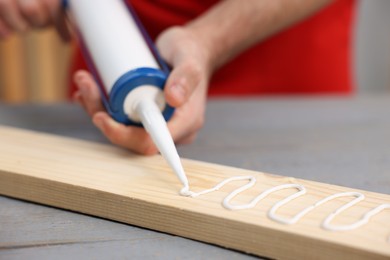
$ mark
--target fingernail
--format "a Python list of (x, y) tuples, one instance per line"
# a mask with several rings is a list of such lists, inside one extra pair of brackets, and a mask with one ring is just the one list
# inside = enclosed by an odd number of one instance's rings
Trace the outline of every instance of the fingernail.
[(175, 84), (171, 86), (170, 89), (171, 94), (177, 99), (181, 101), (185, 99), (186, 97), (186, 92), (184, 88), (180, 85), (179, 84)]

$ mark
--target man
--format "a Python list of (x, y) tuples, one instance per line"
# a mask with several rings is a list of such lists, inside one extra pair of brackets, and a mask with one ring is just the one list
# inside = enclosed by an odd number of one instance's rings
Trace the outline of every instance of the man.
[[(214, 95), (222, 94), (237, 95), (292, 93), (350, 93), (352, 88), (349, 70), (351, 30), (355, 0), (341, 0), (337, 1), (325, 0), (209, 0), (201, 1), (189, 0), (185, 1), (177, 0), (135, 0), (130, 2), (136, 10), (149, 33), (154, 38), (161, 55), (173, 68), (165, 87), (165, 96), (168, 103), (177, 108), (173, 118), (169, 121), (168, 126), (174, 139), (178, 143), (192, 142), (203, 123), (207, 93)], [(83, 106), (92, 118), (95, 125), (114, 143), (142, 154), (153, 154), (158, 151), (144, 129), (124, 126), (112, 120), (104, 110), (101, 104), (98, 90), (90, 74), (85, 71), (78, 71), (74, 78), (78, 89), (74, 96)], [(5, 37), (12, 30), (25, 31), (28, 27), (55, 24), (64, 37), (68, 37), (61, 14), (59, 0), (0, 0), (0, 36)]]

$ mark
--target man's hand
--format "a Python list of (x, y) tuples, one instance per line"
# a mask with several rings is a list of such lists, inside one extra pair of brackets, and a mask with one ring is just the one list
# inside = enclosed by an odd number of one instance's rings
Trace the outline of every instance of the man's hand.
[[(173, 68), (165, 86), (165, 98), (170, 105), (176, 107), (175, 113), (172, 118), (167, 124), (175, 143), (187, 143), (191, 142), (195, 139), (197, 132), (203, 125), (208, 82), (210, 73), (208, 69), (206, 53), (197, 43), (196, 39), (187, 31), (180, 27), (169, 29), (161, 34), (157, 42), (158, 47), (162, 56)], [(92, 118), (93, 122), (111, 142), (141, 154), (148, 155), (154, 154), (158, 152), (156, 147), (150, 137), (143, 128), (131, 126), (126, 126), (115, 121), (107, 114), (102, 105), (99, 92), (96, 84), (91, 75), (87, 72), (83, 71), (78, 71), (74, 78), (79, 90), (75, 93), (74, 97), (84, 108)]]
[(0, 0), (0, 39), (5, 39), (14, 32), (24, 32), (31, 28), (42, 28), (47, 26), (54, 25), (64, 40), (70, 40), (70, 35), (66, 26), (60, 0)]
[[(192, 142), (203, 123), (208, 81), (213, 71), (232, 59), (244, 50), (301, 20), (322, 8), (334, 0), (254, 0), (240, 1), (234, 0), (220, 1), (194, 20), (183, 26), (169, 28), (160, 35), (157, 41), (157, 46), (162, 56), (173, 68), (164, 89), (166, 101), (171, 105), (177, 108), (173, 117), (167, 125), (176, 143)], [(81, 72), (76, 75), (76, 82), (80, 88), (75, 98), (79, 101), (92, 117), (93, 121), (112, 142), (142, 154), (152, 154), (158, 151), (143, 128), (127, 127), (117, 123), (108, 116), (101, 105), (96, 85), (89, 74)]]

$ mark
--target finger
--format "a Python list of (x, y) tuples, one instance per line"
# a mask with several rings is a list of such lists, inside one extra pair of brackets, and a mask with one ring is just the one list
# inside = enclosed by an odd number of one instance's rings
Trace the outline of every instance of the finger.
[(48, 24), (48, 23), (51, 19), (49, 11), (41, 1), (33, 0), (18, 0), (21, 12), (24, 17), (29, 23), (31, 25), (38, 27), (42, 27)]
[(158, 151), (151, 138), (143, 128), (132, 126), (126, 126), (115, 121), (105, 112), (97, 112), (93, 117), (93, 122), (112, 143), (126, 148), (143, 155), (149, 155), (156, 154)]
[(57, 18), (54, 23), (57, 30), (60, 36), (63, 41), (68, 42), (71, 40), (71, 35), (70, 31), (66, 22), (65, 15), (62, 10), (58, 17)]
[(95, 82), (90, 73), (83, 71), (77, 71), (74, 77), (74, 81), (79, 89), (81, 95), (80, 99), (83, 106), (89, 115), (91, 116), (97, 112), (105, 110), (102, 104), (99, 90)]
[(157, 149), (150, 137), (144, 129), (139, 127), (128, 127), (113, 120), (106, 112), (101, 112), (104, 110), (100, 100), (100, 95), (97, 87), (91, 75), (85, 71), (78, 71), (75, 76), (75, 80), (76, 84), (79, 88), (79, 93), (76, 93), (74, 97), (85, 109), (92, 118), (94, 123), (112, 143), (126, 148), (141, 154), (148, 155), (157, 153)]
[(175, 112), (172, 118), (168, 123), (168, 127), (174, 139), (176, 144), (186, 144), (191, 143), (195, 140), (197, 136), (197, 132), (203, 127), (204, 123), (204, 117), (206, 101), (207, 91), (207, 87), (200, 85), (196, 89), (186, 104), (175, 110)]
[(4, 39), (8, 37), (10, 35), (11, 31), (11, 30), (1, 19), (0, 21), (0, 39)]
[(51, 17), (51, 21), (52, 21), (60, 36), (64, 41), (70, 41), (71, 37), (71, 35), (67, 25), (66, 22), (64, 10), (62, 6), (62, 1), (58, 0), (42, 0), (42, 2), (46, 7)]
[(170, 75), (168, 79), (164, 90), (166, 99), (169, 104), (174, 107), (178, 107), (182, 105), (189, 99), (193, 92), (200, 83), (203, 76), (203, 70), (196, 62), (188, 61), (178, 62), (178, 65), (174, 64), (174, 69)]
[(20, 31), (18, 32), (23, 32), (27, 30), (28, 26), (27, 22), (22, 15), (19, 9), (17, 2), (14, 0), (0, 0), (0, 15), (7, 26), (13, 30)]

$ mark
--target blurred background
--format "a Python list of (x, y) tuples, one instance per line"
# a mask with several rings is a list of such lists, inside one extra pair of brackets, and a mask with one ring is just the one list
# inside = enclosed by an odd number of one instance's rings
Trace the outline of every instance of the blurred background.
[(35, 102), (52, 102), (63, 101), (68, 98), (68, 94), (67, 90), (69, 82), (69, 76), (68, 68), (72, 49), (71, 44), (66, 44), (61, 41), (54, 29), (47, 29), (43, 30), (30, 32), (24, 35), (14, 35), (5, 41), (0, 41), (0, 100), (12, 103)]
[(354, 76), (358, 93), (374, 93), (379, 94), (386, 93), (390, 93), (390, 14), (390, 1), (386, 0), (377, 0), (373, 1), (367, 0), (360, 0), (357, 12), (356, 28), (354, 29), (355, 39), (354, 54), (353, 52)]
[[(0, 41), (0, 101), (13, 103), (34, 102), (53, 102), (64, 101), (68, 99), (68, 93), (69, 75), (68, 70), (72, 49), (71, 44), (63, 44), (53, 29), (31, 32), (25, 35), (14, 35), (6, 41)], [(353, 57), (353, 73), (358, 93), (379, 93), (390, 92), (390, 18), (388, 14), (390, 10), (390, 0), (379, 0), (373, 1), (361, 0), (358, 7), (356, 28), (354, 28), (355, 42)]]

